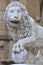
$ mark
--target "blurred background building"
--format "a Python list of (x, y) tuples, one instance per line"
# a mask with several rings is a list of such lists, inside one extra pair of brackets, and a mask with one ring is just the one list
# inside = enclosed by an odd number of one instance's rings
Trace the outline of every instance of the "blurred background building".
[[(0, 59), (11, 59), (12, 48), (13, 44), (14, 44), (12, 39), (10, 38), (9, 33), (7, 27), (5, 23), (4, 16), (5, 9), (8, 4), (13, 1), (16, 1), (14, 0), (0, 0)], [(18, 1), (24, 4), (26, 7), (30, 16), (32, 16), (36, 21), (38, 23), (41, 25), (43, 25), (42, 22), (43, 24), (43, 0), (15, 0)]]

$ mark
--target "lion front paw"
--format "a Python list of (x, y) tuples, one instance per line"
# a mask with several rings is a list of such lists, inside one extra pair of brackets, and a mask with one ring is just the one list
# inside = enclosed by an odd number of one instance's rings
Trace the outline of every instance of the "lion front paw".
[(24, 50), (24, 46), (23, 48), (20, 44), (14, 44), (12, 51), (14, 53), (19, 53)]

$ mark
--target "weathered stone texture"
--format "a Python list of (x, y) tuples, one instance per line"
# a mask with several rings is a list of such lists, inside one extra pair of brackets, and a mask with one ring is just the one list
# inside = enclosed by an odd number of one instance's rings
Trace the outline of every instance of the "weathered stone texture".
[[(18, 0), (26, 6), (28, 11), (31, 16), (35, 19), (38, 17), (40, 17), (40, 4), (39, 0)], [(4, 35), (5, 37), (5, 35), (9, 36), (9, 33), (7, 27), (5, 23), (4, 17), (4, 13), (6, 6), (7, 5), (9, 5), (7, 4), (13, 1), (16, 1), (14, 0), (0, 0), (0, 38), (2, 34), (2, 37)], [(14, 44), (13, 41), (5, 41), (7, 40), (3, 41), (4, 40), (0, 41), (0, 46), (3, 46), (5, 48), (1, 49), (0, 50), (0, 58), (10, 58), (8, 59), (13, 58), (11, 56), (13, 44)], [(39, 48), (29, 47), (28, 49), (32, 51), (32, 54), (36, 55), (38, 52), (38, 50), (36, 49), (40, 48), (40, 50), (42, 57), (43, 55), (43, 44), (38, 43), (40, 42), (43, 43), (43, 40), (41, 41), (38, 40), (37, 43), (39, 44), (34, 45)], [(40, 64), (41, 65), (42, 62), (42, 65), (43, 65), (43, 59), (42, 61), (38, 61), (35, 63), (39, 65)], [(29, 44), (29, 46), (30, 46), (30, 45)], [(42, 47), (40, 47), (40, 46), (41, 46)], [(31, 50), (31, 48), (32, 48), (32, 49)], [(33, 51), (33, 49), (34, 49), (34, 50)], [(39, 64), (39, 62), (40, 62), (40, 63)]]

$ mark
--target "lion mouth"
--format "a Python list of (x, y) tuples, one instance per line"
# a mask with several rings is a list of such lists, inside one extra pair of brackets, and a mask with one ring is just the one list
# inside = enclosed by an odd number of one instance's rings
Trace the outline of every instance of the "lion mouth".
[(9, 21), (12, 23), (17, 24), (21, 23), (18, 21)]

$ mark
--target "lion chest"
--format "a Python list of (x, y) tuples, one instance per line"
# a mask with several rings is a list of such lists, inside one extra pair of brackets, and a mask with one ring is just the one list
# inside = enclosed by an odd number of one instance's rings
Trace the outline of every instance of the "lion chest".
[(26, 38), (28, 35), (29, 37), (31, 33), (29, 32), (31, 32), (29, 27), (24, 25), (22, 22), (21, 26), (20, 24), (18, 30), (17, 28), (18, 33), (18, 37), (19, 39)]

